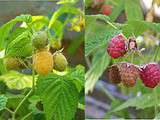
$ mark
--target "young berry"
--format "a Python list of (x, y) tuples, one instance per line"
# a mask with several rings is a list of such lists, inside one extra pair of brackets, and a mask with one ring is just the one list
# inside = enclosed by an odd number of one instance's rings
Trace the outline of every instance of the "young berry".
[(153, 88), (157, 86), (159, 84), (160, 80), (160, 65), (155, 63), (151, 63), (149, 64), (148, 64), (144, 66), (140, 69), (140, 77), (143, 83), (146, 87)]
[(52, 54), (46, 50), (39, 50), (41, 51), (37, 51), (35, 55), (33, 57), (33, 62), (34, 68), (38, 74), (45, 75), (46, 75), (52, 70), (53, 66), (54, 63)]
[(60, 71), (64, 71), (67, 67), (68, 63), (66, 57), (61, 53), (56, 53), (53, 57), (55, 63), (54, 68), (56, 70)]
[(120, 73), (120, 74), (122, 81), (123, 85), (125, 85), (127, 87), (131, 87), (135, 86), (136, 82), (136, 80), (139, 76), (139, 69), (134, 65), (130, 63), (124, 62), (125, 63), (121, 63), (119, 67)]
[(117, 65), (113, 65), (109, 68), (108, 68), (107, 72), (109, 80), (113, 83), (115, 84), (119, 84), (121, 81), (121, 77), (119, 71), (119, 69)]
[(15, 57), (9, 57), (4, 59), (4, 64), (7, 70), (19, 70), (23, 68), (24, 68), (24, 66), (20, 60), (21, 59), (19, 59)]
[(32, 40), (33, 38), (33, 44), (36, 49), (41, 49), (45, 48), (48, 44), (49, 40), (48, 42), (48, 36), (46, 31), (40, 31), (34, 34)]
[(117, 35), (110, 40), (112, 41), (109, 42), (107, 50), (109, 55), (113, 58), (116, 59), (114, 58), (118, 58), (124, 56), (127, 51), (127, 49), (125, 41), (126, 40), (124, 36), (122, 34), (118, 34), (120, 35)]
[(111, 14), (112, 12), (112, 6), (110, 5), (104, 5), (101, 7), (102, 13), (103, 14), (107, 16)]

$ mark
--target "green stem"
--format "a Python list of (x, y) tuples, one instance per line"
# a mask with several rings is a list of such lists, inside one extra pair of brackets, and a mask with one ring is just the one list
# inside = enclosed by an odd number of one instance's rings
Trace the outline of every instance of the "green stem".
[(160, 46), (160, 45), (158, 46), (157, 46), (154, 57), (154, 58), (155, 63), (158, 55), (158, 54)]
[(15, 113), (13, 111), (6, 107), (5, 106), (5, 110), (6, 110), (12, 114)]
[(22, 118), (21, 120), (24, 120), (29, 117), (32, 113), (31, 111), (30, 113), (29, 113)]
[(111, 23), (112, 22), (107, 21), (107, 23), (115, 29), (118, 29), (116, 26)]
[(34, 90), (31, 89), (23, 99), (18, 105), (14, 112), (13, 113), (12, 120), (15, 120), (15, 116), (17, 112), (26, 99), (27, 99), (32, 92)]
[(155, 103), (155, 117), (158, 113), (158, 99), (157, 95), (156, 86), (153, 91), (154, 93), (156, 105)]

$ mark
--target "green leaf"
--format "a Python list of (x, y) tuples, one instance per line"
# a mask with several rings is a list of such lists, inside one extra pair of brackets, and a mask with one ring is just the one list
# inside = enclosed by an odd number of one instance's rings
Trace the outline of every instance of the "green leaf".
[(148, 30), (152, 30), (156, 32), (159, 32), (160, 30), (160, 23), (153, 23), (144, 21), (140, 21), (136, 20), (137, 21), (130, 21), (125, 24), (121, 25), (120, 27), (122, 30), (125, 36), (126, 34), (126, 37), (130, 37), (129, 36), (134, 34), (135, 36), (139, 36), (141, 34), (145, 31)]
[(22, 57), (27, 57), (32, 55), (32, 44), (30, 32), (26, 31), (24, 32), (17, 37), (15, 38), (17, 39), (12, 40), (8, 45), (6, 49), (6, 56)]
[(121, 105), (111, 111), (112, 112), (116, 112), (124, 109), (130, 107), (136, 107), (136, 109), (143, 109), (155, 106), (156, 104), (155, 99), (156, 99), (154, 95), (155, 94), (145, 94), (143, 95), (138, 97), (132, 98), (128, 100)]
[(103, 49), (98, 51), (97, 50), (96, 54), (95, 54), (93, 59), (94, 61), (92, 64), (91, 68), (88, 70), (85, 76), (86, 81), (85, 86), (85, 93), (89, 93), (87, 92), (92, 91), (95, 85), (99, 78), (102, 74), (108, 65), (110, 60), (110, 57), (107, 55), (106, 50), (107, 49)]
[(160, 118), (160, 113), (159, 113), (155, 116), (154, 120), (159, 120)]
[(124, 0), (115, 0), (116, 4), (116, 6), (114, 6), (114, 8), (111, 14), (110, 16), (109, 14), (110, 19), (113, 21), (115, 21), (117, 18), (121, 13), (124, 9), (124, 2), (125, 4)]
[(83, 66), (79, 65), (77, 66), (75, 67), (77, 68), (72, 69), (70, 73), (69, 71), (69, 74), (66, 76), (70, 77), (70, 78), (72, 81), (76, 86), (79, 92), (83, 89), (81, 88), (84, 88), (84, 84), (85, 78), (84, 79), (85, 73), (85, 68)]
[(30, 15), (20, 15), (22, 16), (18, 16), (7, 23), (0, 27), (0, 37), (1, 35), (0, 40), (0, 50), (4, 49), (6, 45), (7, 38), (8, 38), (13, 27), (17, 22), (24, 22), (28, 23), (31, 22), (32, 19)]
[(5, 109), (7, 102), (7, 97), (3, 96), (5, 95), (0, 95), (0, 111), (4, 109)]
[(32, 21), (33, 22), (29, 23), (29, 26), (33, 27), (31, 28), (34, 29), (36, 31), (40, 31), (41, 29), (49, 24), (49, 18), (45, 16), (32, 16)]
[(78, 92), (76, 87), (73, 83), (71, 79), (66, 76), (60, 76), (53, 74), (51, 74), (47, 76), (40, 76), (38, 80), (37, 81), (37, 93), (39, 93), (41, 95), (43, 104), (44, 106), (44, 111), (46, 115), (47, 120), (70, 120), (74, 117), (76, 110), (78, 106)]
[(56, 3), (59, 4), (72, 4), (77, 2), (78, 1), (80, 0), (58, 0), (60, 1)]
[(87, 56), (97, 50), (98, 50), (107, 45), (108, 40), (109, 40), (115, 35), (121, 32), (121, 31), (111, 27), (112, 26), (109, 26), (105, 23), (99, 22), (101, 21), (97, 21), (95, 20), (99, 20), (97, 19), (102, 20), (106, 22), (109, 22), (109, 18), (102, 15), (95, 15), (93, 16), (86, 16), (86, 22), (85, 39), (85, 56)]
[(128, 21), (133, 20), (144, 20), (143, 15), (143, 14), (142, 10), (140, 6), (140, 1), (138, 0), (125, 0), (125, 10)]
[(20, 90), (28, 87), (32, 87), (32, 76), (28, 75), (26, 75), (19, 73), (15, 71), (11, 71), (7, 73), (1, 76), (0, 75), (0, 80), (5, 82), (7, 86), (11, 89), (15, 89)]
[(65, 13), (76, 14), (76, 15), (81, 13), (79, 8), (77, 8), (69, 6), (63, 5), (65, 6), (61, 6), (53, 15), (49, 23), (49, 28), (51, 28), (54, 23), (55, 25), (55, 23), (59, 16)]
[(43, 112), (39, 110), (36, 105), (37, 105), (37, 103), (41, 101), (40, 97), (35, 95), (30, 98), (29, 97), (29, 101), (30, 103), (29, 108), (33, 113), (34, 114), (38, 114)]

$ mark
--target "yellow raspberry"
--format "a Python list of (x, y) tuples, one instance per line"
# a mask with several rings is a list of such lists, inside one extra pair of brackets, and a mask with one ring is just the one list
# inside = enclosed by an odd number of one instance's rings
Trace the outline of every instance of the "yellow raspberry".
[(54, 63), (52, 54), (46, 50), (42, 50), (37, 52), (36, 53), (33, 57), (33, 62), (34, 68), (38, 74), (45, 75), (46, 75), (52, 70)]

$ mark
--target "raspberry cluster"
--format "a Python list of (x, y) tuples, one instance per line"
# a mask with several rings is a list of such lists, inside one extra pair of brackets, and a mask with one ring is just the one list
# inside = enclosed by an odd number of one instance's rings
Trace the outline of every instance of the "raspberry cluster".
[[(140, 78), (145, 86), (151, 88), (153, 88), (157, 86), (160, 82), (160, 65), (156, 63), (152, 63), (146, 64), (142, 66), (135, 65), (131, 63), (123, 62), (121, 63), (115, 64), (108, 68), (108, 76), (111, 81), (116, 84), (122, 83), (123, 85), (127, 87), (131, 87), (135, 86), (136, 82), (137, 79)], [(128, 50), (137, 50), (137, 46), (136, 41), (134, 38), (129, 38), (129, 42), (127, 44), (127, 40), (122, 33), (112, 38), (108, 45), (107, 51), (110, 56), (114, 59), (124, 56)]]

